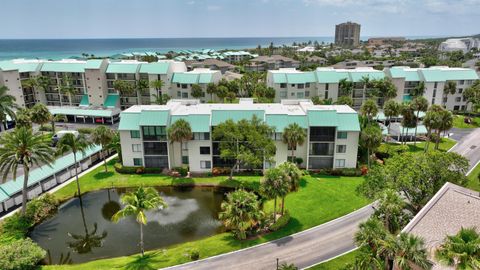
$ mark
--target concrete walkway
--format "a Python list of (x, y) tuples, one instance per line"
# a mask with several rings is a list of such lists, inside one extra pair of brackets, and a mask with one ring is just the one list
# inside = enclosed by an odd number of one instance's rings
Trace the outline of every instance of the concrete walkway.
[(295, 234), (280, 239), (237, 251), (219, 255), (201, 260), (171, 267), (164, 269), (173, 270), (211, 270), (216, 269), (243, 270), (266, 269), (271, 270), (276, 269), (276, 258), (279, 258), (280, 264), (284, 262), (295, 264), (300, 269), (306, 268), (339, 255), (355, 249), (353, 237), (358, 227), (359, 223), (366, 220), (374, 212), (370, 204), (356, 211), (329, 222)]

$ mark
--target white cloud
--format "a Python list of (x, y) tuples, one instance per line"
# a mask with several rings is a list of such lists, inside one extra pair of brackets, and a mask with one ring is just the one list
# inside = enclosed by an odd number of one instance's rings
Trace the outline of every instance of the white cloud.
[(480, 13), (480, 0), (424, 0), (424, 5), (427, 11), (435, 13), (442, 13), (459, 14), (476, 13)]

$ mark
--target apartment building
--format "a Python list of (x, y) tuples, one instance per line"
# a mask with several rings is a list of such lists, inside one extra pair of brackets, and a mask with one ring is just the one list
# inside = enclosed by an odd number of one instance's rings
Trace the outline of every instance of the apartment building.
[(0, 85), (6, 86), (9, 90), (9, 94), (15, 97), (18, 107), (31, 107), (42, 99), (39, 92), (32, 88), (25, 86), (25, 81), (37, 75), (41, 66), (41, 60), (33, 60), (17, 59), (19, 60), (5, 61), (0, 61)]
[(314, 71), (306, 72), (299, 71), (295, 69), (283, 69), (268, 71), (266, 80), (269, 87), (273, 87), (277, 93), (275, 98), (277, 102), (284, 99), (311, 98), (317, 96), (323, 99), (331, 99), (335, 102), (341, 94), (339, 90), (339, 83), (343, 78), (354, 83), (354, 88), (351, 94), (354, 104), (354, 108), (359, 108), (364, 100), (368, 98), (370, 89), (364, 87), (362, 80), (365, 76), (371, 80), (382, 79), (385, 77), (383, 72), (369, 68), (343, 69), (337, 69), (326, 67), (324, 68), (318, 68)]
[(353, 22), (345, 22), (347, 23), (342, 23), (335, 26), (335, 44), (341, 46), (349, 46), (354, 47), (359, 45), (360, 43), (360, 33), (361, 25)]
[[(411, 91), (421, 83), (419, 82), (424, 82), (425, 86), (425, 92), (424, 97), (428, 100), (430, 104), (435, 104), (443, 106), (447, 109), (456, 111), (468, 109), (466, 100), (463, 96), (463, 91), (475, 82), (479, 77), (475, 70), (466, 68), (451, 68), (443, 66), (436, 66), (438, 67), (422, 68), (396, 67), (385, 69), (385, 74), (391, 78), (397, 89), (397, 100), (400, 102), (412, 100)], [(455, 82), (457, 88), (455, 94), (444, 93), (445, 84), (449, 81)]]
[(270, 70), (276, 70), (282, 68), (299, 68), (300, 62), (291, 58), (285, 57), (281, 55), (273, 55), (269, 56), (259, 56), (251, 60), (249, 65), (245, 66), (245, 70), (254, 71), (260, 72)]
[(206, 92), (207, 85), (210, 83), (218, 83), (222, 77), (221, 71), (202, 68), (196, 68), (191, 71), (185, 72), (177, 72), (173, 73), (170, 90), (170, 96), (177, 99), (190, 99), (194, 98), (192, 95), (192, 85), (199, 85), (202, 90), (202, 96), (198, 98), (203, 102), (205, 102), (210, 99)]
[[(306, 130), (308, 136), (304, 144), (295, 149), (295, 156), (303, 159), (301, 166), (309, 169), (332, 168), (356, 168), (358, 141), (360, 128), (357, 113), (350, 107), (343, 105), (331, 105), (327, 106), (315, 105), (309, 100), (284, 100), (280, 103), (272, 104), (254, 104), (251, 99), (242, 99), (239, 104), (208, 104), (202, 103), (198, 100), (171, 100), (165, 105), (139, 105), (133, 106), (122, 112), (119, 128), (122, 148), (122, 159), (125, 166), (139, 166), (159, 168), (170, 168), (188, 164), (191, 172), (208, 172), (214, 167), (230, 167), (231, 161), (220, 159), (219, 142), (212, 141), (212, 130), (221, 123), (229, 119), (236, 121), (243, 119), (251, 119), (254, 115), (261, 119), (274, 128), (276, 133), (272, 134), (277, 148), (273, 164), (264, 164), (263, 169), (285, 161), (291, 155), (291, 151), (282, 141), (282, 133), (285, 127), (291, 123), (297, 123)], [(184, 119), (190, 124), (193, 134), (193, 139), (183, 143), (183, 150), (179, 143), (168, 141), (167, 128), (178, 119)]]
[(245, 51), (228, 51), (221, 54), (223, 56), (223, 60), (229, 63), (241, 62), (244, 61), (249, 60), (254, 57), (258, 56)]

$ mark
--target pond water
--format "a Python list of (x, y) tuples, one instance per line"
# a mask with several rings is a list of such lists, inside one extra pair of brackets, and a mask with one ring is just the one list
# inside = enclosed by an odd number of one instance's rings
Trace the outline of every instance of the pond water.
[[(114, 224), (111, 220), (112, 215), (122, 207), (119, 201), (121, 194), (132, 190), (120, 189), (110, 189), (82, 194), (81, 203), (78, 197), (61, 204), (57, 215), (35, 227), (29, 236), (47, 251), (46, 264), (78, 263), (100, 259), (134, 254), (140, 251), (138, 244), (140, 235), (139, 226), (134, 217), (128, 217)], [(227, 190), (202, 187), (162, 187), (157, 189), (168, 205), (167, 209), (148, 211), (146, 214), (148, 222), (144, 229), (145, 250), (156, 249), (201, 238), (222, 232), (223, 228), (217, 218), (224, 195)]]

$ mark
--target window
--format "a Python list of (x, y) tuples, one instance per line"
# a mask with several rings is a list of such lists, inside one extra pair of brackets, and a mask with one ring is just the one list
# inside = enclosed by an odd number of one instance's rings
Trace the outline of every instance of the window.
[(297, 87), (298, 89), (302, 89), (306, 86), (303, 84), (298, 84)]
[(462, 94), (463, 93), (463, 89), (461, 88), (459, 89), (458, 90), (458, 94)]
[(287, 86), (287, 84), (285, 83), (281, 83), (280, 86), (280, 88), (286, 88)]
[(182, 156), (182, 164), (189, 164), (189, 160), (188, 156)]
[(141, 144), (132, 144), (132, 151), (135, 152), (141, 152)]
[(287, 96), (287, 91), (280, 91), (279, 94), (280, 98), (286, 98)]
[(337, 145), (336, 150), (337, 153), (346, 153), (346, 145)]
[(131, 138), (140, 138), (140, 131), (136, 130), (131, 130), (130, 132)]
[(437, 92), (435, 88), (433, 91), (433, 97), (436, 97), (436, 92)]
[(211, 167), (211, 161), (200, 161), (200, 165), (201, 169), (210, 169)]
[(334, 153), (334, 144), (332, 143), (310, 143), (309, 152), (310, 155), (315, 156), (332, 156)]
[(203, 155), (209, 155), (210, 153), (210, 147), (206, 146), (208, 147), (200, 147), (200, 154)]
[(325, 99), (328, 99), (328, 91), (325, 91)]
[(461, 97), (456, 97), (455, 100), (455, 102), (461, 102)]
[(341, 168), (345, 167), (345, 159), (336, 159), (335, 162), (335, 167), (337, 168)]
[(295, 84), (291, 84), (291, 87), (295, 87)]
[(329, 89), (329, 84), (327, 84), (329, 83), (325, 84), (325, 90), (328, 91)]
[(305, 91), (305, 97), (309, 97), (310, 95), (310, 91)]
[(144, 154), (147, 155), (167, 155), (167, 143), (165, 142), (144, 142)]
[(187, 89), (188, 85), (189, 84), (182, 84), (181, 87), (183, 89)]
[(179, 87), (180, 89), (180, 84), (179, 83), (176, 84), (178, 89)]
[(461, 106), (455, 105), (457, 106), (454, 106), (453, 110), (456, 111), (458, 111), (460, 107)]
[(141, 158), (133, 158), (133, 162), (134, 166), (143, 166), (143, 163)]
[(304, 93), (302, 92), (297, 92), (297, 98), (304, 98)]
[(152, 167), (157, 168), (168, 168), (168, 157), (166, 156), (146, 156), (145, 159), (145, 167), (152, 168)]
[(338, 133), (337, 131), (337, 139), (347, 139), (347, 134), (348, 134), (347, 132), (343, 132), (339, 131)]
[(459, 85), (461, 85), (465, 84), (465, 81), (464, 80), (460, 80), (459, 83)]
[(292, 91), (291, 96), (295, 96), (295, 93), (293, 92)]
[(194, 132), (193, 135), (193, 140), (210, 140), (210, 133), (206, 132)]
[(307, 88), (309, 88), (310, 87), (310, 83), (306, 83), (305, 86)]
[(156, 141), (162, 140), (166, 140), (166, 128), (163, 126), (143, 126), (142, 128), (144, 141), (145, 140), (158, 140)]
[(187, 99), (188, 97), (188, 93), (187, 92), (183, 92), (182, 94), (182, 98), (183, 98)]
[(436, 81), (434, 84), (434, 88), (436, 89), (438, 84), (437, 83)]
[(180, 98), (181, 96), (181, 91), (177, 91), (177, 97)]

